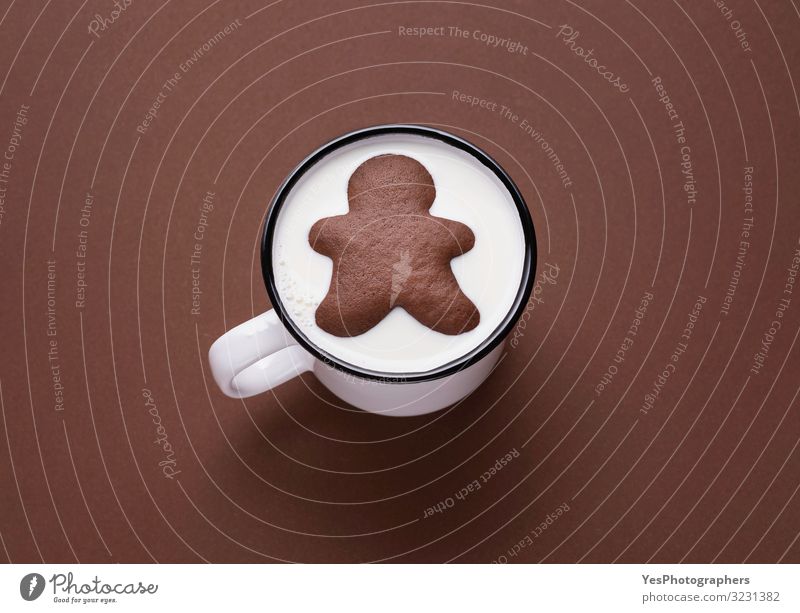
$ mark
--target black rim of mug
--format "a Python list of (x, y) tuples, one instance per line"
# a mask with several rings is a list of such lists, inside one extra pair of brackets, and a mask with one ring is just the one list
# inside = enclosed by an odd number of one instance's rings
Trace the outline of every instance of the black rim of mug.
[[(416, 383), (438, 379), (454, 374), (478, 362), (498, 346), (510, 332), (525, 309), (532, 289), (536, 267), (537, 254), (535, 233), (529, 210), (517, 186), (497, 162), (483, 150), (461, 138), (438, 129), (420, 125), (398, 124), (389, 124), (370, 127), (350, 132), (327, 143), (306, 157), (289, 175), (277, 191), (269, 207), (264, 224), (261, 246), (261, 261), (262, 273), (269, 298), (280, 320), (297, 342), (321, 362), (338, 370), (368, 380), (395, 383)], [(272, 268), (271, 245), (279, 213), (289, 193), (302, 176), (323, 158), (337, 149), (364, 139), (387, 134), (406, 134), (434, 138), (470, 154), (495, 174), (510, 194), (518, 210), (525, 241), (524, 265), (519, 288), (512, 306), (502, 321), (491, 334), (470, 352), (437, 368), (422, 372), (392, 373), (372, 370), (348, 363), (312, 343), (287, 314), (278, 293)]]

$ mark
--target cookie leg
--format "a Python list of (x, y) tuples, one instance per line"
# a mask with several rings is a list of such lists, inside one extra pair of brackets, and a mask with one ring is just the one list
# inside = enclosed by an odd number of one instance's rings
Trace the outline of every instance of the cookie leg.
[(402, 296), (402, 302), (401, 306), (421, 323), (440, 333), (451, 335), (456, 335), (474, 329), (480, 323), (480, 314), (477, 308), (472, 302), (461, 290), (455, 277), (451, 275), (445, 282), (428, 292), (426, 296), (422, 296), (417, 292), (407, 296)]
[(378, 324), (390, 311), (389, 300), (382, 285), (365, 282), (339, 275), (333, 278), (327, 295), (317, 308), (315, 317), (317, 325), (324, 330), (338, 337), (350, 337), (360, 335)]

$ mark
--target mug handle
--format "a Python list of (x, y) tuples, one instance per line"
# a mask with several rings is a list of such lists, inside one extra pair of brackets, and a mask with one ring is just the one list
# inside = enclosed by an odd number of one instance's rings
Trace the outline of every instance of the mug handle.
[(209, 361), (212, 374), (220, 389), (229, 397), (242, 398), (253, 396), (269, 390), (303, 373), (313, 369), (314, 357), (299, 346), (283, 326), (274, 310), (269, 311), (231, 329), (213, 343), (209, 351)]

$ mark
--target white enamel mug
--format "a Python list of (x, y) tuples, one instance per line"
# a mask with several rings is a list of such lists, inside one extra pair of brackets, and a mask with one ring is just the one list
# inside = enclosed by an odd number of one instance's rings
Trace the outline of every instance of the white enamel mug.
[[(209, 362), (213, 376), (223, 393), (234, 398), (250, 397), (268, 391), (305, 372), (312, 372), (321, 383), (340, 399), (365, 411), (395, 416), (409, 416), (426, 414), (449, 406), (469, 395), (487, 378), (500, 358), (506, 338), (525, 308), (533, 284), (536, 262), (536, 239), (529, 211), (517, 187), (501, 167), (485, 152), (460, 138), (437, 129), (413, 125), (384, 125), (364, 129), (347, 134), (325, 145), (306, 158), (290, 175), (279, 189), (268, 210), (264, 226), (261, 249), (262, 272), (273, 309), (233, 328), (213, 343), (209, 351)], [(312, 344), (287, 314), (277, 293), (272, 266), (272, 239), (279, 210), (293, 186), (314, 164), (334, 150), (362, 139), (384, 134), (408, 134), (435, 138), (472, 155), (495, 174), (508, 191), (517, 207), (525, 241), (523, 272), (516, 298), (502, 322), (482, 343), (460, 358), (429, 371), (410, 373), (382, 373), (350, 364)]]

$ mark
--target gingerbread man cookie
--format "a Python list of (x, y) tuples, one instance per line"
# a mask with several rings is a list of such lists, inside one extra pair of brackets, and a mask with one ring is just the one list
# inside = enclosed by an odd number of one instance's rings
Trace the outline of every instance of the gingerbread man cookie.
[(477, 308), (461, 290), (450, 266), (450, 260), (469, 251), (474, 246), (474, 234), (468, 226), (452, 220), (432, 216), (429, 211), (437, 194), (431, 175), (420, 162), (404, 155), (387, 154), (373, 157), (361, 164), (350, 177), (348, 185), (349, 212), (345, 215), (323, 218), (313, 225), (309, 234), (309, 242), (313, 249), (333, 260), (333, 274), (328, 292), (316, 311), (317, 326), (339, 337), (357, 336), (377, 325), (394, 307), (401, 307), (421, 323), (438, 332), (454, 335), (474, 329), (481, 319)]

